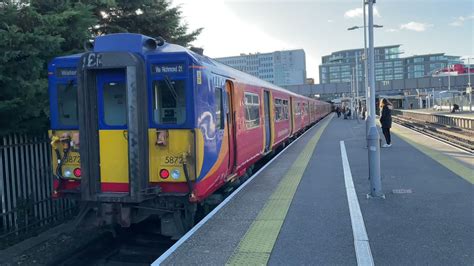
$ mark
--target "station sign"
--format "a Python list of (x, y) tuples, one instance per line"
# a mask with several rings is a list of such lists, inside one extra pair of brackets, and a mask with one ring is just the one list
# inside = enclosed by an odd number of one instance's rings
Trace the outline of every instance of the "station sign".
[(162, 74), (184, 73), (184, 64), (180, 63), (173, 63), (171, 64), (153, 64), (152, 67), (152, 71), (153, 73)]

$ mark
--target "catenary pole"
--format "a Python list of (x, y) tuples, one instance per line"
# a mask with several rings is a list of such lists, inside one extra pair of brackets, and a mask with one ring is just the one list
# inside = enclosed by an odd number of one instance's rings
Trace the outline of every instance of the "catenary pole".
[(369, 45), (368, 61), (369, 67), (369, 89), (370, 107), (368, 143), (369, 170), (370, 188), (370, 197), (384, 197), (382, 190), (380, 164), (380, 137), (376, 126), (375, 119), (376, 114), (375, 113), (376, 108), (375, 105), (375, 77), (374, 58), (375, 60), (374, 51), (374, 38), (373, 15), (373, 5), (376, 0), (368, 0), (368, 21), (369, 25), (368, 29)]

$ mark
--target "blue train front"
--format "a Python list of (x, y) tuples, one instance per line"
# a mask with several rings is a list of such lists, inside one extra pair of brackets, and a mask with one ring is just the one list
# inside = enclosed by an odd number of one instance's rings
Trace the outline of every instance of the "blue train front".
[[(96, 38), (89, 51), (82, 54), (57, 58), (52, 61), (48, 69), (51, 112), (51, 129), (50, 134), (53, 152), (53, 167), (55, 175), (54, 190), (55, 196), (74, 196), (97, 205), (102, 223), (116, 223), (127, 226), (153, 215), (161, 216), (162, 234), (179, 236), (193, 224), (197, 205), (222, 186), (248, 174), (255, 162), (286, 142), (310, 124), (325, 115), (329, 107), (318, 102), (289, 92), (218, 63), (182, 47), (138, 34), (112, 34)], [(280, 105), (280, 118), (275, 117), (276, 103)]]

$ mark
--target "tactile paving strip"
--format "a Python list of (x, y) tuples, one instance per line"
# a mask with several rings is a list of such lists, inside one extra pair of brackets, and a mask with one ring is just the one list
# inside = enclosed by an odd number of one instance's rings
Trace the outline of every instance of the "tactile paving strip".
[(238, 246), (228, 261), (226, 265), (266, 265), (285, 219), (295, 193), (308, 163), (324, 130), (332, 118), (332, 116), (326, 119), (316, 133), (310, 140), (305, 148), (292, 165), (268, 200), (265, 205), (240, 242)]

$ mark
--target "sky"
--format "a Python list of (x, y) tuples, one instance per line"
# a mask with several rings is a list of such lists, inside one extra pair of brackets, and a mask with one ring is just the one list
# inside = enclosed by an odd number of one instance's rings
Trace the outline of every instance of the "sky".
[[(193, 45), (204, 48), (204, 54), (210, 57), (234, 56), (243, 53), (270, 52), (289, 49), (305, 49), (307, 77), (312, 78), (319, 84), (318, 66), (321, 62), (321, 57), (336, 51), (363, 47), (363, 29), (347, 31), (350, 26), (363, 26), (362, 9), (362, 0), (248, 0), (172, 0), (172, 4), (180, 6), (183, 18), (190, 29), (205, 28)], [(376, 0), (373, 23), (384, 26), (374, 30), (374, 46), (401, 44), (402, 57), (424, 54), (444, 52), (449, 55), (455, 55), (472, 58), (470, 63), (474, 63), (474, 0)]]

